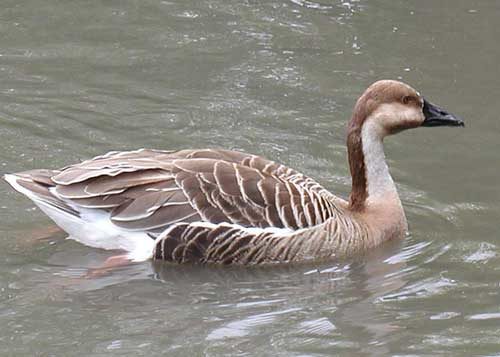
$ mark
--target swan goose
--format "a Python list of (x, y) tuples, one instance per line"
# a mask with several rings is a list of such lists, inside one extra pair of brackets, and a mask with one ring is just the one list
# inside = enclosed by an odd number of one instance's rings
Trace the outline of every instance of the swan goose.
[(290, 168), (254, 155), (233, 151), (212, 149), (168, 151), (142, 149), (134, 151), (113, 152), (58, 170), (33, 170), (3, 176), (11, 186), (28, 197), (73, 239), (92, 247), (124, 250), (126, 261), (162, 260), (181, 263), (258, 264), (293, 262), (327, 259), (354, 254), (372, 248), (388, 240), (404, 237), (408, 229), (404, 211), (386, 162), (383, 147), (383, 137), (408, 129), (423, 126), (464, 126), (463, 121), (426, 100), (410, 86), (394, 80), (381, 80), (371, 85), (357, 101), (347, 131), (348, 158), (352, 179), (352, 190), (348, 201), (336, 197), (312, 179)]

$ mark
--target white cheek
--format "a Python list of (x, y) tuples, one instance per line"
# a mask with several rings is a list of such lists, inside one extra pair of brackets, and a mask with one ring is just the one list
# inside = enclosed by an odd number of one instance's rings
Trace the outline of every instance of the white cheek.
[(412, 108), (405, 107), (403, 111), (402, 109), (399, 113), (398, 118), (399, 116), (398, 121), (402, 122), (406, 122), (411, 121), (416, 117), (416, 111)]
[(421, 108), (412, 106), (404, 105), (400, 103), (381, 104), (371, 116), (378, 123), (386, 134), (393, 133), (395, 128), (399, 130), (407, 128), (416, 127), (420, 126), (424, 119), (424, 117)]
[(424, 119), (423, 113), (420, 108), (404, 106), (405, 105), (394, 105), (392, 109), (392, 113), (386, 113), (388, 120), (386, 121), (388, 129), (393, 128), (403, 128), (408, 127), (408, 128), (420, 126)]
[(422, 111), (421, 108), (413, 107), (412, 108), (408, 108), (404, 111), (403, 116), (404, 114), (404, 120), (409, 123), (413, 123), (415, 126), (419, 126), (424, 120), (424, 116)]

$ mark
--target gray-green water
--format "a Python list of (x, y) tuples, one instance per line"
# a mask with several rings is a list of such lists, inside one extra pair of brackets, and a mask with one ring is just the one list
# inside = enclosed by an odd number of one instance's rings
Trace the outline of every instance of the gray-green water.
[(334, 192), (345, 196), (350, 189), (344, 142), (345, 125), (356, 99), (369, 83), (381, 78), (402, 78), (435, 102), (466, 119), (466, 130), (443, 128), (419, 129), (387, 139), (386, 152), (410, 222), (412, 237), (363, 257), (340, 263), (272, 269), (214, 269), (138, 264), (89, 279), (80, 278), (91, 268), (99, 266), (110, 253), (84, 247), (55, 232), (46, 240), (34, 243), (33, 238), (52, 224), (26, 199), (0, 182), (0, 356), (74, 356), (79, 355), (272, 356), (372, 355), (425, 356), (500, 356), (499, 158), (500, 64), (500, 3), (496, 1), (432, 0), (406, 1), (379, 0), (337, 1), (142, 1), (2, 1), (0, 9), (0, 165), (2, 173), (45, 167), (56, 168), (109, 151), (145, 147), (159, 148), (220, 147), (244, 150), (280, 161), (313, 176)]

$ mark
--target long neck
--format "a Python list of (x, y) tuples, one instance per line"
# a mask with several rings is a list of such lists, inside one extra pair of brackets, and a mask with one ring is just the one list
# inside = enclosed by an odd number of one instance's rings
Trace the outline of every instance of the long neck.
[(385, 155), (383, 149), (383, 133), (380, 127), (376, 123), (376, 121), (368, 118), (363, 124), (350, 130), (348, 137), (348, 149), (352, 180), (352, 190), (350, 198), (350, 206), (353, 211), (362, 211), (368, 202), (374, 202), (392, 197), (397, 197), (397, 191), (391, 176), (385, 159)]
[(368, 120), (364, 123), (361, 131), (362, 141), (362, 149), (364, 157), (366, 175), (368, 198), (369, 201), (382, 199), (389, 194), (397, 193), (396, 187), (390, 174), (388, 166), (386, 162), (383, 147), (383, 135), (380, 129), (376, 125), (374, 121)]

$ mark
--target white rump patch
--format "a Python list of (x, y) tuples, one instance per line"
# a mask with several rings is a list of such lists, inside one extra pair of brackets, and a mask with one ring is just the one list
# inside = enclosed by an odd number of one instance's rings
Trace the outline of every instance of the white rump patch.
[(151, 258), (155, 244), (155, 241), (146, 232), (138, 232), (128, 231), (113, 224), (110, 218), (110, 214), (104, 210), (84, 208), (80, 206), (77, 206), (70, 201), (61, 198), (54, 189), (49, 189), (52, 194), (79, 212), (80, 217), (70, 214), (40, 200), (31, 192), (18, 184), (17, 180), (23, 180), (23, 178), (12, 174), (7, 174), (3, 177), (13, 188), (29, 198), (48, 216), (62, 229), (69, 235), (69, 238), (91, 247), (112, 250), (123, 250), (129, 253), (128, 255), (129, 259), (135, 262), (144, 261)]

